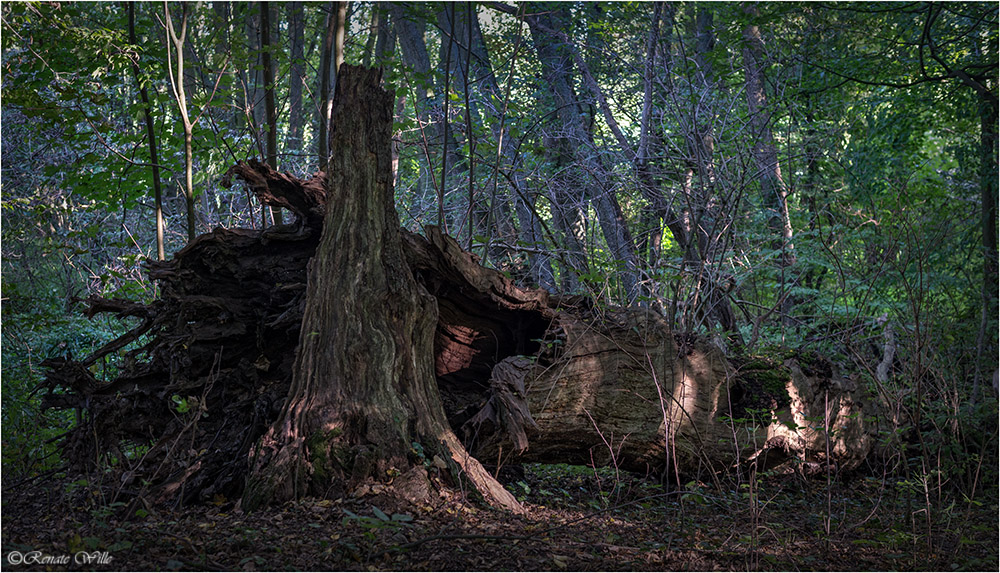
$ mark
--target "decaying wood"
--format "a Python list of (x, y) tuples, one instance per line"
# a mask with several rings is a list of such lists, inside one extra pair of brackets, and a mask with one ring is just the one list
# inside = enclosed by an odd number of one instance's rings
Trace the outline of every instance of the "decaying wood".
[[(416, 282), (403, 254), (398, 216), (395, 212), (391, 164), (391, 133), (394, 96), (380, 87), (380, 70), (340, 66), (332, 116), (328, 189), (330, 204), (325, 217), (320, 245), (310, 264), (304, 316), (288, 399), (278, 418), (253, 449), (251, 472), (241, 503), (248, 511), (274, 501), (285, 501), (305, 494), (337, 496), (391, 480), (397, 473), (409, 476), (406, 481), (427, 483), (424, 465), (409, 461), (416, 442), (425, 453), (452, 459), (480, 494), (493, 503), (511, 510), (521, 509), (518, 501), (469, 456), (446, 422), (434, 375), (433, 339), (437, 316), (436, 301)], [(425, 487), (406, 487), (410, 494)]]
[(486, 429), (485, 434), (496, 436), (502, 428), (518, 453), (522, 453), (529, 448), (527, 432), (538, 428), (530, 412), (527, 401), (527, 378), (531, 373), (533, 361), (523, 356), (512, 356), (502, 360), (492, 369), (485, 405), (461, 427), (465, 436), (478, 435), (484, 424), (493, 424), (493, 430)]
[(830, 455), (842, 470), (857, 468), (871, 449), (873, 431), (867, 420), (873, 409), (862, 388), (841, 376), (833, 365), (815, 356), (808, 359), (817, 366), (802, 368), (799, 357), (767, 364), (731, 362), (715, 345), (690, 334), (672, 333), (663, 318), (646, 309), (595, 309), (585, 299), (552, 297), (544, 290), (518, 288), (497, 271), (479, 266), (475, 258), (435, 227), (427, 227), (424, 235), (405, 234), (408, 257), (418, 277), (438, 299), (440, 308), (435, 347), (438, 381), (452, 427), (461, 428), (474, 455), (488, 461), (507, 454), (507, 460), (613, 465), (626, 470), (677, 477), (754, 464), (779, 436), (785, 439), (783, 472), (827, 458), (826, 431), (815, 429), (829, 411)]
[[(418, 321), (407, 326), (398, 317), (415, 313), (430, 321), (428, 339), (418, 352), (429, 354), (437, 396), (425, 387), (413, 407), (428, 409), (441, 403), (449, 428), (435, 430), (415, 420), (415, 434), (439, 433), (457, 464), (483, 484), (488, 477), (476, 459), (497, 463), (535, 462), (614, 465), (620, 469), (671, 477), (700, 476), (732, 468), (787, 471), (832, 463), (842, 470), (858, 467), (872, 449), (874, 432), (869, 421), (875, 409), (862, 384), (819, 357), (799, 356), (766, 364), (725, 356), (718, 348), (695, 336), (672, 332), (662, 317), (646, 309), (599, 308), (582, 297), (557, 296), (540, 289), (520, 288), (500, 272), (480, 266), (476, 258), (434, 226), (421, 235), (399, 229), (402, 248), (391, 274), (411, 274), (423, 295), (406, 296), (377, 310), (390, 310), (396, 317), (378, 328), (394, 330), (394, 344), (404, 346), (423, 336)], [(65, 454), (77, 469), (93, 469), (99, 460), (117, 460), (123, 490), (156, 499), (190, 502), (243, 495), (251, 471), (252, 449), (302, 402), (302, 392), (293, 392), (293, 364), (323, 350), (300, 345), (307, 294), (309, 260), (314, 260), (323, 228), (333, 220), (358, 254), (373, 237), (368, 231), (351, 234), (350, 212), (331, 219), (323, 174), (304, 181), (248, 161), (230, 170), (266, 203), (286, 207), (300, 219), (293, 232), (218, 229), (197, 238), (168, 261), (150, 263), (150, 276), (159, 283), (161, 298), (149, 305), (114, 300), (88, 299), (87, 316), (104, 311), (141, 320), (138, 325), (88, 358), (49, 360), (45, 406), (80, 410), (83, 422), (65, 439)], [(385, 465), (374, 450), (354, 453), (346, 493), (363, 491), (364, 478)], [(328, 298), (367, 285), (369, 275), (352, 271), (357, 287), (345, 279), (345, 270), (314, 262), (315, 281), (334, 276)], [(397, 368), (358, 348), (335, 347), (356, 368)], [(114, 380), (99, 380), (88, 366), (127, 349)], [(353, 398), (345, 389), (324, 399), (332, 409)], [(425, 490), (426, 479), (408, 473), (398, 481)], [(150, 446), (138, 460), (124, 455), (131, 446)], [(356, 408), (356, 428), (368, 428), (363, 418), (376, 415)], [(345, 306), (335, 327), (354, 328)], [(295, 438), (302, 447), (317, 428), (303, 428)], [(407, 454), (398, 450), (387, 458), (401, 463)], [(267, 442), (280, 451), (281, 440)]]
[(318, 228), (322, 225), (326, 202), (326, 174), (320, 171), (307, 180), (300, 180), (288, 174), (279, 172), (259, 160), (253, 159), (239, 162), (228, 170), (222, 180), (222, 186), (228, 188), (232, 185), (233, 177), (237, 177), (245, 183), (263, 204), (288, 209), (298, 218), (303, 219), (307, 225)]
[[(99, 381), (87, 367), (93, 357), (78, 361), (62, 359), (49, 364), (47, 406), (85, 408), (84, 423), (69, 435), (65, 454), (80, 469), (91, 468), (99, 460), (117, 458), (125, 474), (124, 487), (136, 491), (143, 480), (157, 485), (147, 494), (161, 499), (171, 492), (188, 502), (238, 494), (247, 471), (247, 450), (274, 419), (286, 395), (301, 321), (306, 279), (305, 266), (316, 250), (316, 240), (263, 242), (259, 231), (218, 229), (200, 236), (168, 261), (150, 263), (150, 275), (159, 282), (162, 297), (141, 312), (136, 308), (128, 314), (153, 317), (145, 345), (129, 350), (118, 364), (119, 375), (111, 381)], [(92, 300), (87, 313), (108, 311), (120, 314), (126, 307)], [(122, 453), (129, 446), (152, 446), (141, 460), (131, 460)], [(133, 338), (134, 330), (115, 342)]]

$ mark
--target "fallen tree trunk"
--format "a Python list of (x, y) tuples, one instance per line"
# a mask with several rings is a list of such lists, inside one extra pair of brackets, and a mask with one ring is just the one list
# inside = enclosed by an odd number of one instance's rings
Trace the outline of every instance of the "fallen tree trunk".
[[(555, 296), (543, 290), (521, 288), (497, 271), (483, 267), (453, 239), (430, 226), (422, 236), (401, 229), (402, 260), (417, 282), (437, 303), (433, 337), (433, 368), (444, 416), (475, 458), (497, 465), (522, 461), (604, 465), (677, 479), (706, 476), (727, 468), (791, 469), (836, 463), (841, 470), (858, 467), (872, 447), (871, 406), (861, 386), (842, 376), (824, 359), (800, 356), (772, 362), (729, 359), (716, 347), (692, 335), (673, 332), (662, 318), (648, 310), (597, 307), (584, 297)], [(218, 229), (195, 239), (170, 261), (150, 263), (150, 276), (161, 284), (161, 298), (150, 305), (90, 299), (88, 313), (111, 312), (140, 318), (141, 323), (85, 361), (50, 360), (45, 407), (76, 408), (87, 415), (65, 442), (67, 458), (81, 470), (116, 460), (124, 490), (161, 500), (195, 501), (243, 495), (254, 447), (299, 398), (292, 398), (293, 365), (300, 342), (307, 287), (307, 264), (316, 252), (323, 226), (327, 191), (316, 177), (304, 182), (255, 163), (240, 163), (230, 172), (247, 182), (263, 202), (289, 208), (298, 218), (292, 226), (259, 231)], [(87, 367), (131, 343), (114, 380), (99, 381)], [(313, 434), (287, 435), (300, 448)], [(137, 446), (150, 449), (140, 456), (128, 455)], [(310, 462), (305, 471), (320, 471)]]
[[(845, 471), (858, 467), (872, 448), (870, 417), (875, 412), (862, 387), (844, 378), (830, 362), (804, 353), (781, 361), (731, 361), (712, 343), (691, 334), (672, 333), (664, 318), (646, 309), (596, 308), (584, 297), (555, 297), (544, 291), (517, 288), (499, 272), (479, 266), (475, 258), (435, 227), (427, 227), (424, 236), (407, 234), (406, 245), (410, 264), (430, 292), (438, 298), (440, 310), (435, 347), (438, 380), (452, 426), (461, 430), (473, 454), (485, 461), (593, 464), (676, 479), (756, 463), (760, 471), (785, 463), (787, 471), (829, 460)], [(828, 453), (826, 435), (832, 436)]]
[[(528, 461), (605, 465), (648, 474), (693, 477), (758, 460), (763, 470), (781, 463), (823, 462), (827, 457), (826, 433), (835, 435), (829, 454), (842, 470), (857, 467), (872, 448), (872, 437), (865, 418), (872, 410), (861, 389), (830, 369), (805, 368), (797, 358), (782, 364), (740, 363), (726, 359), (718, 348), (697, 337), (672, 333), (662, 318), (642, 309), (598, 309), (582, 298), (552, 296), (545, 291), (518, 288), (499, 272), (481, 267), (451, 239), (432, 226), (422, 236), (403, 231), (405, 256), (419, 282), (438, 300), (438, 319), (434, 334), (434, 366), (445, 414), (474, 457), (491, 464)], [(104, 456), (128, 464), (124, 451), (135, 445), (153, 446), (140, 463), (125, 467), (127, 483), (153, 483), (153, 497), (163, 500), (180, 495), (187, 502), (240, 495), (245, 484), (250, 448), (276, 419), (290, 391), (292, 365), (303, 318), (306, 264), (315, 250), (318, 232), (298, 241), (267, 240), (258, 231), (218, 229), (197, 239), (169, 262), (152, 266), (151, 275), (161, 283), (162, 299), (135, 315), (153, 315), (148, 344), (129, 352), (115, 381), (99, 382), (82, 361), (49, 361), (47, 406), (86, 409), (86, 421), (68, 437), (66, 455), (82, 469)], [(91, 301), (91, 310), (121, 311), (100, 301)], [(825, 412), (837, 433), (822, 431)]]

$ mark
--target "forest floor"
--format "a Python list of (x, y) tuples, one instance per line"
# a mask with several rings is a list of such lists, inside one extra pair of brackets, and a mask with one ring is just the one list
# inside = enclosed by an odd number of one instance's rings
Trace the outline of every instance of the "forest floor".
[(974, 503), (932, 503), (929, 521), (923, 493), (870, 478), (857, 478), (849, 483), (770, 478), (729, 492), (703, 484), (688, 483), (683, 494), (665, 494), (657, 482), (610, 471), (567, 466), (530, 465), (507, 486), (525, 503), (527, 514), (519, 516), (487, 509), (450, 494), (425, 507), (403, 506), (377, 495), (341, 500), (307, 499), (247, 515), (228, 500), (181, 509), (149, 508), (122, 517), (124, 503), (107, 504), (85, 480), (43, 483), (3, 493), (2, 548), (3, 570), (406, 570), (410, 571), (563, 570), (944, 570), (998, 571), (998, 506), (994, 492)]

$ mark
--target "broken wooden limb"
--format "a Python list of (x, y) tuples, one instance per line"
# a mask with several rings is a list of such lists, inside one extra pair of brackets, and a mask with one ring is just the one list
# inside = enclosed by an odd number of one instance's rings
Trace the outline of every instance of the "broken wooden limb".
[(326, 199), (325, 172), (318, 172), (308, 180), (302, 180), (285, 173), (276, 171), (267, 164), (255, 159), (241, 161), (231, 167), (223, 176), (222, 185), (226, 188), (231, 187), (233, 176), (241, 178), (264, 205), (282, 207), (294, 213), (301, 226), (317, 229), (321, 227), (325, 211)]

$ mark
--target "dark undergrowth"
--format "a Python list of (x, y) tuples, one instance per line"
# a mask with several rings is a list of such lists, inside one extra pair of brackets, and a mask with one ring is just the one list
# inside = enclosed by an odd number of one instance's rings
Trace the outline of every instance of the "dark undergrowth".
[(939, 500), (904, 480), (865, 478), (829, 482), (786, 476), (769, 476), (711, 486), (694, 481), (676, 488), (633, 475), (573, 466), (532, 464), (508, 479), (507, 487), (526, 505), (526, 514), (518, 516), (483, 508), (452, 492), (444, 492), (432, 503), (418, 507), (378, 495), (332, 500), (306, 499), (250, 514), (240, 512), (233, 501), (219, 498), (211, 504), (181, 508), (127, 506), (110, 500), (87, 480), (55, 479), (3, 492), (3, 569), (8, 570), (653, 570), (900, 570), (996, 571), (998, 567), (998, 504), (995, 486), (973, 500), (954, 499), (945, 491)]

